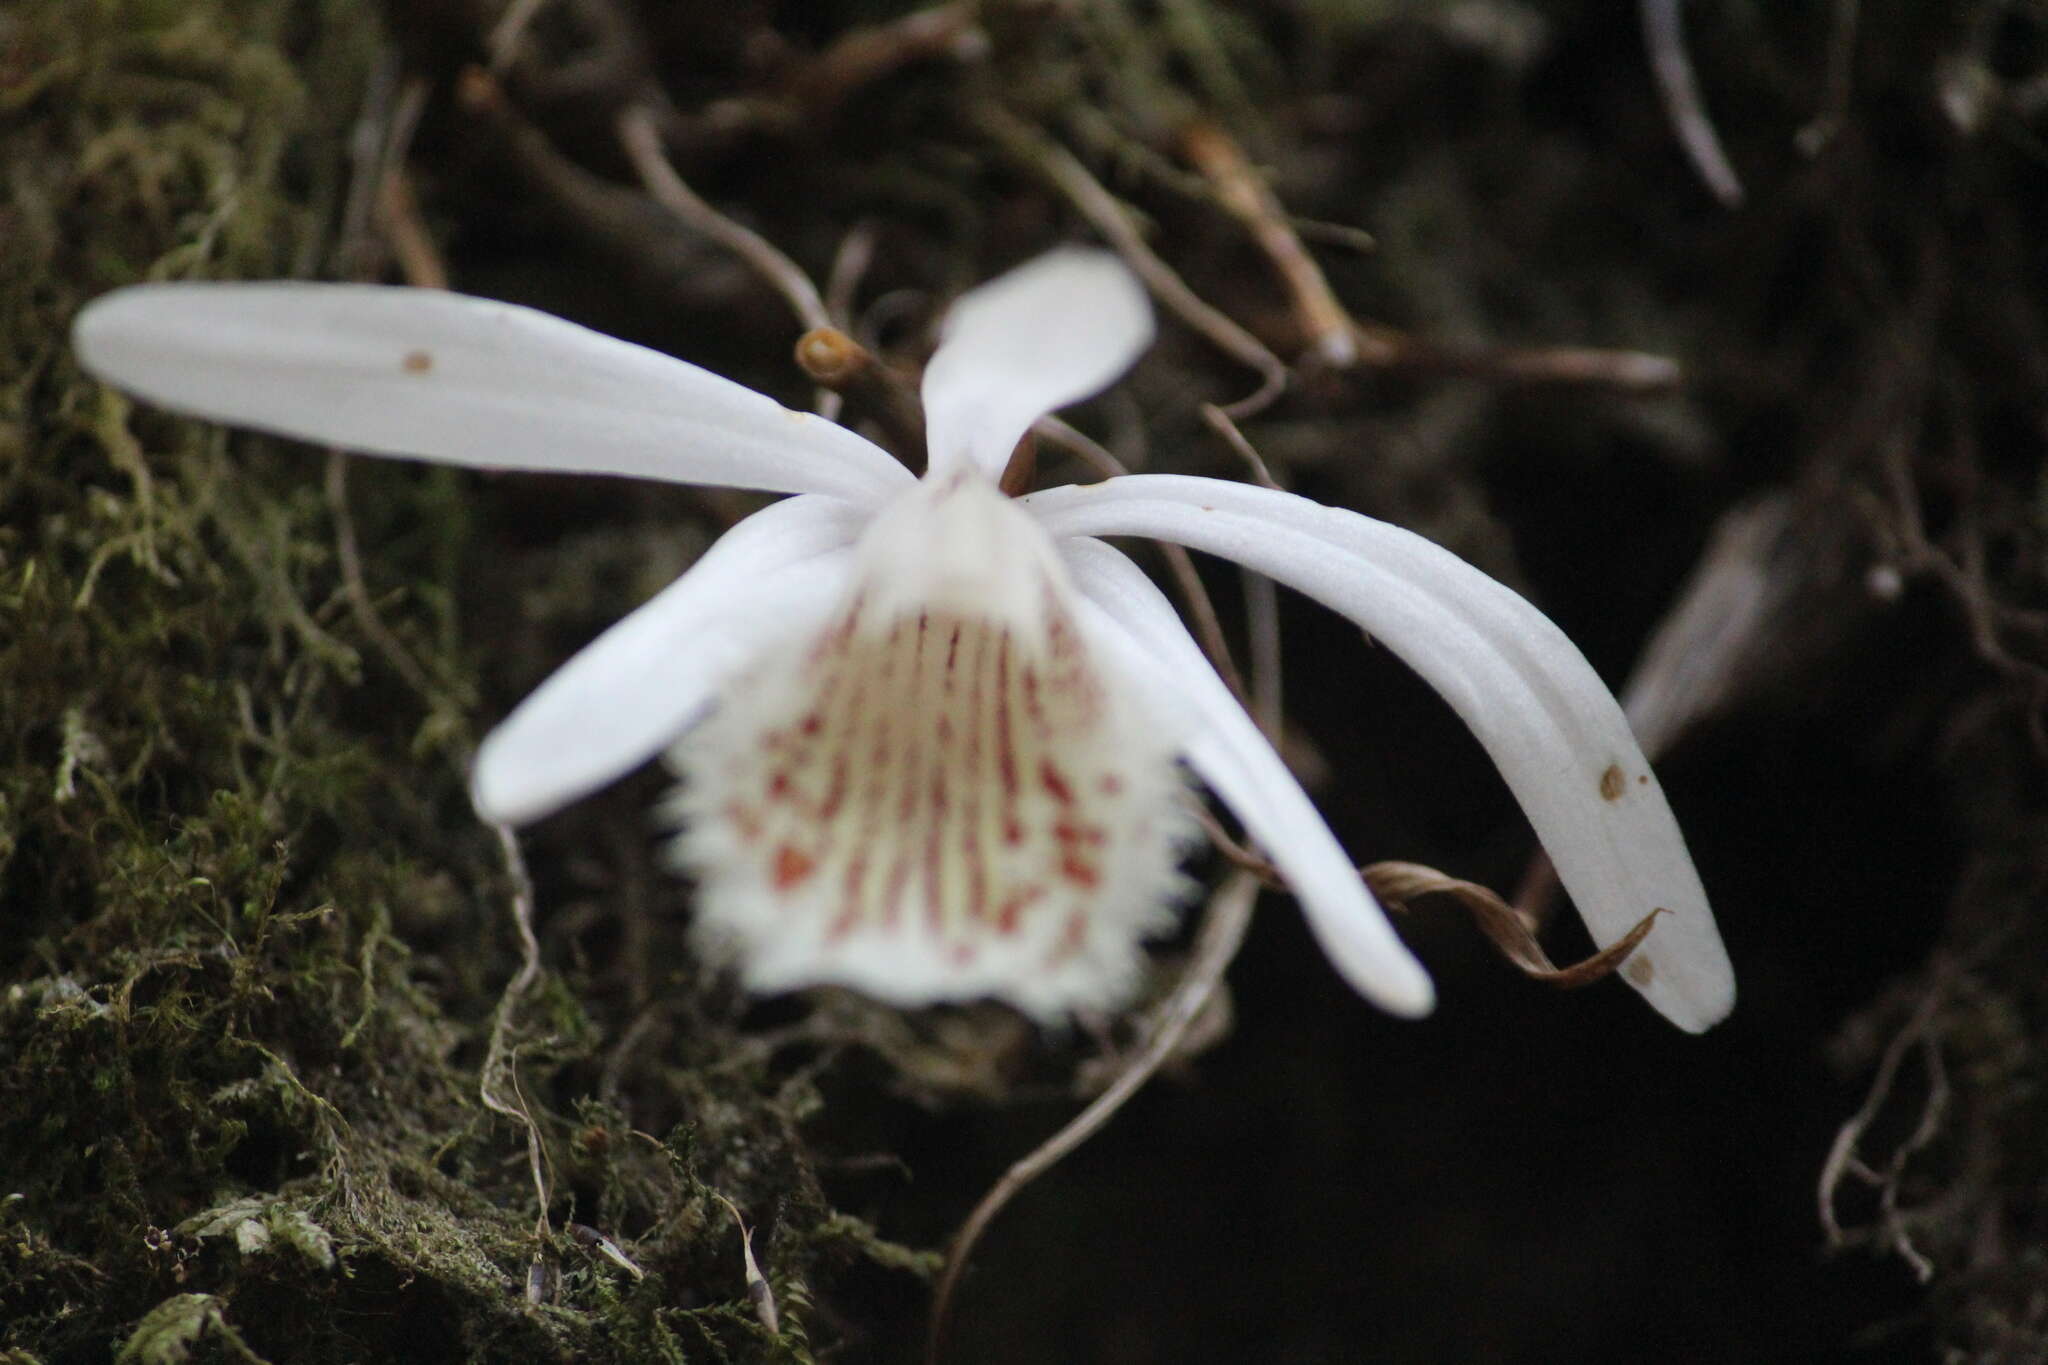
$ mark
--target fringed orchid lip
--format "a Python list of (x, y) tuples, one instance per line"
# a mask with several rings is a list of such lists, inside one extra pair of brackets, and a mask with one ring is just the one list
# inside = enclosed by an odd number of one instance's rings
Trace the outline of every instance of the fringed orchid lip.
[(760, 990), (839, 982), (901, 1004), (995, 996), (1044, 1018), (1116, 1001), (1136, 978), (1142, 937), (1168, 924), (1182, 885), (1181, 759), (1236, 814), (1290, 883), (1334, 966), (1366, 997), (1402, 1016), (1428, 1012), (1434, 992), (1324, 822), (1146, 577), (1098, 536), (1148, 535), (1235, 559), (1344, 613), (1444, 693), (1494, 756), (1602, 948), (1664, 910), (1622, 975), (1681, 1028), (1704, 1030), (1733, 1006), (1733, 974), (1676, 823), (1611, 694), (1557, 628), (1516, 594), (1410, 532), (1285, 494), (1207, 479), (1135, 475), (1008, 500), (994, 482), (1031, 423), (1114, 382), (1151, 341), (1153, 321), (1142, 286), (1107, 253), (1067, 248), (1025, 265), (957, 301), (924, 378), (930, 470), (920, 481), (862, 437), (670, 358), (523, 308), (437, 292), (348, 285), (150, 285), (116, 291), (80, 313), (73, 341), (88, 370), (171, 409), (306, 440), (477, 467), (615, 474), (796, 493), (738, 524), (678, 580), (575, 656), (483, 741), (472, 781), (477, 810), (494, 823), (532, 821), (664, 752), (681, 775), (674, 858), (699, 880), (698, 934)]
[(735, 680), (717, 709), (669, 751), (685, 783), (669, 810), (682, 828), (675, 857), (701, 883), (700, 924), (739, 964), (747, 984), (764, 991), (835, 979), (897, 1003), (998, 994), (1044, 1018), (1125, 994), (1138, 975), (1140, 938), (1168, 925), (1180, 851), (1189, 834), (1171, 736), (1119, 671), (1089, 649), (1078, 620), (1080, 602), (1050, 539), (975, 468), (957, 467), (888, 506), (860, 539), (839, 609), (820, 626), (765, 649)]

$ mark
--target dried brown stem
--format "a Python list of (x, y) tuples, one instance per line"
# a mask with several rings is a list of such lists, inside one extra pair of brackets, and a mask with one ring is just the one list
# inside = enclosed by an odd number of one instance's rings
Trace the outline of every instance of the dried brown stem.
[(1241, 872), (1230, 878), (1212, 897), (1189, 962), (1174, 989), (1153, 1011), (1144, 1040), (1109, 1086), (1075, 1118), (1026, 1157), (1013, 1164), (973, 1210), (952, 1243), (935, 1293), (927, 1350), (927, 1365), (935, 1365), (941, 1355), (953, 1299), (975, 1246), (995, 1217), (1019, 1192), (1097, 1133), (1176, 1051), (1192, 1025), (1201, 1017), (1241, 946), (1257, 898), (1258, 880)]
[[(1536, 941), (1534, 922), (1484, 886), (1451, 877), (1435, 869), (1416, 863), (1389, 861), (1361, 866), (1359, 874), (1388, 909), (1407, 912), (1413, 899), (1432, 894), (1450, 894), (1470, 910), (1483, 932), (1509, 962), (1535, 981), (1565, 989), (1581, 988), (1614, 974), (1651, 931), (1663, 908), (1654, 909), (1616, 942), (1567, 967), (1558, 967)], [(1285, 880), (1268, 857), (1231, 836), (1207, 810), (1197, 805), (1194, 816), (1216, 848), (1234, 865), (1277, 889), (1286, 889)]]
[(1659, 393), (1678, 387), (1685, 375), (1680, 364), (1669, 357), (1637, 351), (1576, 347), (1499, 347), (1428, 340), (1383, 324), (1359, 322), (1354, 324), (1358, 347), (1357, 364), (1376, 369), (1432, 375), (1453, 375), (1509, 384), (1591, 386), (1631, 393)]
[(598, 177), (563, 156), (542, 132), (526, 120), (507, 99), (500, 84), (480, 67), (466, 68), (457, 81), (457, 102), (480, 123), (525, 181), (571, 225), (599, 247), (627, 261), (648, 278), (693, 304), (704, 304), (704, 294), (690, 285), (702, 275), (707, 252), (697, 236), (674, 232), (672, 216), (646, 196)]
[(1391, 908), (1405, 910), (1409, 902), (1424, 895), (1446, 894), (1455, 898), (1473, 914), (1475, 921), (1504, 957), (1530, 978), (1563, 989), (1583, 987), (1613, 974), (1651, 931), (1663, 908), (1652, 909), (1620, 939), (1579, 962), (1560, 968), (1550, 959), (1535, 937), (1534, 927), (1488, 888), (1452, 877), (1422, 864), (1388, 861), (1368, 865), (1359, 871), (1378, 898)]
[(856, 415), (873, 419), (882, 429), (897, 455), (915, 471), (922, 471), (926, 456), (925, 431), (921, 403), (909, 380), (846, 333), (831, 326), (806, 332), (796, 344), (795, 358), (800, 368), (816, 383), (847, 399)]
[(1345, 367), (1356, 361), (1358, 348), (1350, 318), (1264, 179), (1258, 174), (1234, 138), (1213, 121), (1197, 120), (1182, 130), (1181, 143), (1186, 155), (1210, 182), (1224, 208), (1243, 223), (1272, 264), (1292, 299), (1301, 327), (1318, 357), (1330, 366)]
[(1260, 374), (1260, 388), (1227, 409), (1235, 416), (1245, 417), (1268, 406), (1286, 388), (1288, 367), (1261, 341), (1200, 297), (1145, 243), (1129, 212), (1068, 149), (1033, 125), (991, 102), (973, 106), (974, 121), (1008, 156), (1049, 183), (1107, 240), (1170, 311), (1216, 346)]
[(1058, 446), (1079, 458), (1105, 477), (1113, 477), (1129, 473), (1129, 468), (1103, 445), (1056, 416), (1041, 417), (1034, 425), (1032, 432), (1042, 440)]
[(336, 549), (344, 593), (358, 628), (407, 684), (429, 704), (457, 712), (465, 711), (474, 699), (454, 692), (434, 678), (385, 624), (367, 589), (346, 486), (348, 456), (336, 450), (328, 455), (324, 494), (335, 525)]
[(1246, 633), (1249, 644), (1251, 712), (1270, 742), (1280, 748), (1284, 722), (1282, 657), (1276, 585), (1272, 579), (1253, 570), (1240, 568), (1246, 611)]
[[(1213, 603), (1186, 548), (1169, 542), (1158, 542), (1159, 549), (1194, 628), (1195, 637), (1209, 659), (1240, 702), (1250, 707), (1251, 701), (1243, 676), (1234, 661)], [(1074, 453), (1109, 478), (1130, 472), (1109, 450), (1057, 417), (1042, 417), (1034, 426), (1032, 434)]]
[(842, 330), (852, 333), (855, 327), (854, 311), (859, 287), (873, 261), (879, 234), (876, 223), (862, 220), (846, 231), (835, 254), (827, 278), (824, 297), (827, 313)]
[(687, 227), (729, 249), (783, 296), (806, 329), (829, 328), (833, 322), (817, 289), (805, 272), (761, 235), (718, 212), (690, 188), (667, 158), (654, 113), (644, 105), (634, 104), (619, 113), (615, 133), (648, 193)]
[(1229, 445), (1233, 452), (1245, 461), (1254, 482), (1260, 486), (1275, 491), (1286, 491), (1274, 476), (1263, 458), (1224, 409), (1212, 403), (1204, 403), (1198, 410), (1201, 419)]
[(975, 57), (986, 50), (987, 39), (978, 26), (979, 5), (955, 1), (912, 12), (898, 19), (848, 30), (796, 73), (790, 93), (812, 119), (826, 117), (838, 109), (849, 96), (913, 63), (945, 57)]
[(1193, 626), (1196, 638), (1226, 684), (1242, 704), (1250, 707), (1250, 697), (1243, 676), (1230, 652), (1222, 626), (1211, 599), (1188, 552), (1182, 547), (1161, 542), (1161, 551), (1171, 577)]
[(392, 166), (385, 175), (378, 197), (378, 219), (380, 228), (388, 241), (406, 283), (415, 287), (445, 290), (450, 287), (450, 277), (438, 247), (422, 222), (410, 178), (402, 164)]

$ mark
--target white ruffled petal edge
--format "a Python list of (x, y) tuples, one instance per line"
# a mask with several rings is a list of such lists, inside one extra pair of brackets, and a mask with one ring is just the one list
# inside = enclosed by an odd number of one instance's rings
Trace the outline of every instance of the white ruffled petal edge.
[(963, 295), (946, 314), (940, 345), (925, 370), (922, 385), (931, 468), (938, 472), (963, 462), (976, 464), (992, 479), (1001, 475), (1017, 443), (1041, 416), (1099, 393), (1123, 374), (1153, 341), (1154, 320), (1145, 288), (1112, 252), (1071, 246), (1052, 251)]
[(163, 283), (122, 288), (87, 305), (73, 324), (73, 346), (87, 371), (145, 400), (185, 414), (369, 453), (417, 457), (472, 467), (606, 474), (784, 492), (826, 493), (872, 506), (910, 484), (908, 470), (865, 439), (822, 418), (789, 410), (760, 394), (669, 356), (600, 334), (533, 309), (441, 291), (370, 285), (295, 283)]
[(1116, 550), (1095, 540), (1069, 539), (1059, 546), (1085, 602), (1084, 625), (1104, 659), (1116, 659), (1130, 682), (1155, 697), (1155, 710), (1182, 720), (1184, 750), (1191, 765), (1264, 848), (1290, 884), (1322, 948), (1343, 977), (1365, 997), (1394, 1014), (1413, 1018), (1430, 1012), (1435, 999), (1429, 976), (1402, 942), (1308, 797), (1193, 641), (1171, 605), (1136, 565)]
[(585, 647), (516, 708), (481, 744), (472, 775), (472, 797), (480, 816), (496, 824), (533, 821), (614, 780), (662, 750), (680, 735), (732, 674), (782, 638), (819, 628), (841, 599), (852, 574), (852, 544), (866, 518), (850, 504), (821, 497), (797, 497), (770, 506), (727, 531), (683, 576)]
[(1438, 546), (1399, 528), (1272, 490), (1191, 477), (1142, 475), (1047, 491), (1025, 500), (1055, 536), (1138, 535), (1176, 542), (1236, 561), (1294, 587), (1346, 616), (1381, 640), (1445, 697), (1487, 748), (1524, 810), (1599, 946), (1611, 945), (1653, 909), (1666, 910), (1621, 975), (1677, 1026), (1697, 1033), (1722, 1019), (1734, 1005), (1733, 972), (1699, 880), (1667, 802), (1608, 688), (1562, 632), (1524, 599)]

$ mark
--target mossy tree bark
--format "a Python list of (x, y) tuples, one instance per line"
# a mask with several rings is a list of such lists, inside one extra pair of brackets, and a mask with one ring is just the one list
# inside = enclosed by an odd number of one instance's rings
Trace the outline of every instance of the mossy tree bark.
[[(1717, 208), (1679, 157), (1625, 5), (1483, 3), (981, 5), (676, 6), (559, 0), (483, 80), (499, 6), (303, 0), (18, 0), (0, 13), (0, 1361), (599, 1359), (912, 1359), (936, 1248), (987, 1182), (1101, 1081), (1129, 1030), (1047, 1039), (996, 1007), (897, 1015), (836, 992), (757, 1006), (696, 962), (646, 814), (664, 779), (644, 772), (532, 833), (540, 972), (521, 989), (520, 870), (469, 812), (463, 770), (478, 733), (575, 647), (673, 575), (752, 499), (353, 462), (168, 418), (88, 381), (66, 351), (70, 316), (102, 290), (148, 278), (410, 277), (538, 304), (685, 356), (802, 405), (793, 316), (769, 283), (641, 191), (614, 130), (621, 109), (646, 110), (690, 183), (852, 301), (866, 341), (908, 373), (942, 298), (1053, 241), (1100, 230), (1072, 166), (1139, 211), (1147, 242), (1261, 351), (1308, 358), (1329, 318), (1289, 293), (1187, 136), (1227, 129), (1290, 211), (1375, 230), (1377, 255), (1329, 224), (1299, 223), (1335, 292), (1365, 323), (1351, 369), (1306, 358), (1245, 434), (1294, 486), (1422, 530), (1538, 599), (1619, 683), (1703, 560), (1760, 588), (1740, 635), (1672, 656), (1701, 707), (1662, 765), (1733, 946), (1745, 1002), (1723, 1030), (1681, 1045), (1619, 997), (1555, 998), (1505, 979), (1463, 925), (1421, 921), (1410, 932), (1446, 986), (1445, 1018), (1420, 1029), (1378, 1020), (1334, 984), (1284, 909), (1265, 915), (1237, 972), (1236, 1033), (1008, 1215), (969, 1294), (962, 1358), (1816, 1359), (2036, 1360), (2048, 1351), (2040, 1193), (2048, 1144), (2042, 779), (2048, 526), (2041, 457), (2048, 356), (2039, 141), (2048, 41), (2031, 11), (1998, 3), (1736, 6), (1694, 20), (1699, 75), (1750, 197), (1739, 215)], [(1522, 872), (1527, 838), (1481, 757), (1432, 700), (1329, 621), (1286, 608), (1295, 755), (1360, 857), (1423, 858), (1498, 886)], [(1256, 383), (1246, 347), (1179, 323), (1088, 429), (1155, 469), (1242, 475), (1195, 411)], [(738, 1213), (781, 1312), (772, 1331), (750, 1297)]]

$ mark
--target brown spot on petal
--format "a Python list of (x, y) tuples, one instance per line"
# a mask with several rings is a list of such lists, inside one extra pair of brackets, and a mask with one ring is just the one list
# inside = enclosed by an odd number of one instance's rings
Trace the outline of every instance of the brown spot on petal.
[(1638, 988), (1647, 988), (1655, 978), (1655, 967), (1651, 960), (1638, 956), (1629, 960), (1623, 969), (1625, 977)]
[(413, 350), (406, 353), (401, 360), (401, 368), (405, 373), (419, 375), (427, 374), (432, 370), (434, 361), (431, 353), (425, 350)]
[(1600, 795), (1609, 802), (1618, 800), (1624, 793), (1626, 786), (1626, 779), (1619, 765), (1610, 764), (1601, 775), (1599, 783)]

